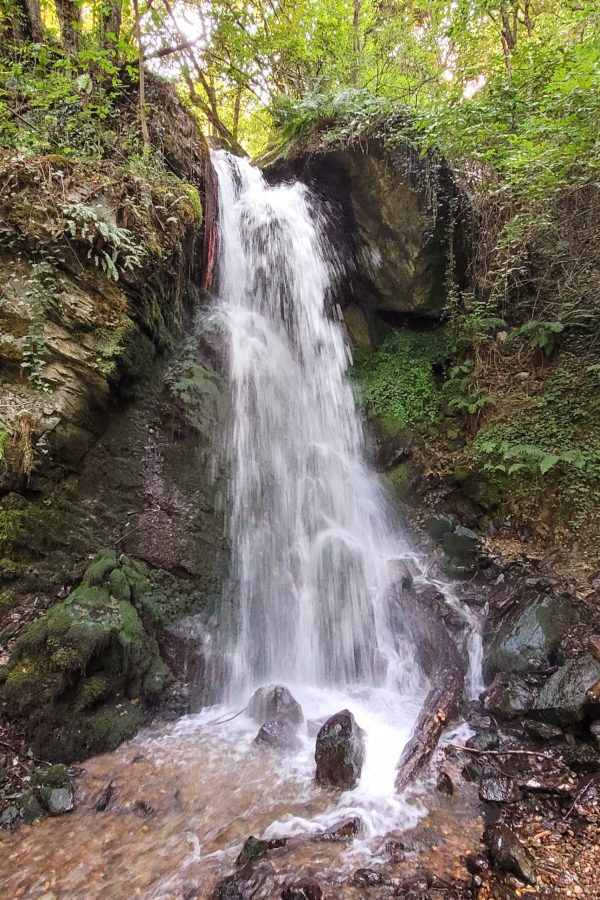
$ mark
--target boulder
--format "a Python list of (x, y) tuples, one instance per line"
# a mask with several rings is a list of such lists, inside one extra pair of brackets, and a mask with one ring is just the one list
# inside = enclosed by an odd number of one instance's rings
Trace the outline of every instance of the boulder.
[(570, 660), (547, 680), (540, 690), (535, 703), (535, 709), (546, 719), (559, 725), (572, 725), (582, 721), (597, 701), (590, 701), (589, 692), (593, 690), (600, 680), (600, 663), (589, 653), (578, 658)]
[(496, 825), (485, 830), (484, 840), (488, 847), (493, 862), (497, 868), (505, 872), (515, 875), (521, 880), (531, 885), (536, 885), (537, 878), (534, 859), (527, 849), (523, 846), (513, 831), (504, 825)]
[(440, 793), (444, 794), (448, 796), (453, 796), (454, 792), (454, 786), (451, 778), (447, 772), (440, 772), (436, 782), (436, 790)]
[(530, 711), (535, 707), (537, 689), (518, 676), (498, 673), (484, 695), (484, 708), (492, 715), (507, 719), (511, 719)]
[(454, 529), (445, 533), (442, 538), (442, 546), (447, 556), (452, 560), (470, 560), (475, 556), (480, 544), (480, 540), (477, 534), (472, 530), (461, 525), (457, 525)]
[(249, 702), (247, 709), (248, 715), (258, 722), (263, 723), (267, 721), (285, 722), (291, 725), (299, 725), (303, 722), (304, 718), (300, 704), (296, 701), (287, 687), (280, 685), (272, 685), (267, 687), (263, 686), (256, 691)]
[(494, 732), (485, 731), (481, 731), (470, 737), (466, 742), (466, 746), (471, 749), (481, 751), (494, 750), (498, 747), (500, 742), (498, 734)]
[(268, 720), (262, 725), (257, 734), (254, 743), (258, 745), (261, 745), (282, 750), (297, 751), (301, 749), (302, 744), (297, 736), (293, 727), (289, 722), (283, 721)]
[(321, 888), (317, 881), (311, 878), (303, 878), (296, 881), (290, 882), (284, 886), (281, 895), (282, 900), (321, 900), (323, 893)]
[(365, 752), (363, 733), (349, 710), (343, 710), (330, 717), (317, 734), (315, 754), (316, 768), (316, 779), (319, 784), (344, 789), (353, 789), (360, 778)]
[(66, 788), (54, 788), (49, 791), (45, 800), (48, 811), (52, 816), (59, 816), (64, 814), (73, 810), (74, 806), (74, 795), (73, 791)]
[(504, 620), (496, 631), (487, 650), (484, 665), (484, 677), (490, 681), (498, 671), (522, 674), (535, 671), (550, 664), (552, 657), (575, 617), (575, 610), (571, 599), (565, 595), (542, 594), (535, 591), (526, 593), (525, 601), (519, 604), (519, 608)]
[(479, 789), (479, 796), (481, 800), (488, 802), (501, 803), (506, 804), (518, 802), (520, 798), (520, 792), (515, 782), (509, 777), (493, 773), (487, 773), (481, 779)]

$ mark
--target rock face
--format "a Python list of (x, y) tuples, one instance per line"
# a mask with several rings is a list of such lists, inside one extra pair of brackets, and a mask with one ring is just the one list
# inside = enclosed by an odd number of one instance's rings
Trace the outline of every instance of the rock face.
[(590, 653), (569, 661), (549, 678), (542, 687), (536, 700), (535, 707), (539, 714), (559, 725), (571, 725), (582, 721), (590, 709), (598, 709), (599, 697), (590, 694), (600, 681), (600, 664)]
[(450, 202), (457, 193), (443, 160), (429, 158), (424, 160), (406, 146), (389, 154), (378, 141), (370, 141), (366, 147), (318, 152), (273, 166), (274, 177), (291, 173), (309, 182), (313, 188), (329, 205), (335, 204), (338, 214), (334, 244), (338, 247), (344, 243), (355, 261), (351, 290), (360, 306), (371, 311), (438, 318), (444, 306), (450, 237)]
[(322, 727), (317, 736), (315, 753), (316, 767), (316, 779), (319, 784), (348, 790), (355, 787), (361, 774), (365, 751), (363, 734), (350, 711), (342, 710), (330, 718)]
[(272, 685), (259, 688), (252, 697), (247, 708), (247, 712), (255, 721), (262, 723), (268, 720), (276, 722), (287, 723), (291, 725), (300, 725), (304, 720), (301, 707), (286, 687), (281, 685)]
[(525, 592), (516, 610), (502, 622), (493, 637), (486, 653), (484, 672), (486, 679), (491, 679), (498, 672), (510, 672), (520, 674), (534, 671), (550, 663), (552, 656), (575, 617), (572, 601), (565, 595), (542, 594), (533, 590)]

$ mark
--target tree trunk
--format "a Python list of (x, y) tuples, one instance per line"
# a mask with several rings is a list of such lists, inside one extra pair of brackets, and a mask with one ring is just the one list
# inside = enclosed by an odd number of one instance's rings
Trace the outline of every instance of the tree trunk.
[(80, 35), (79, 30), (81, 22), (80, 15), (80, 8), (76, 0), (56, 0), (56, 10), (60, 25), (61, 41), (64, 49), (71, 52), (77, 52), (79, 45), (79, 41)]
[(41, 21), (40, 0), (8, 0), (0, 8), (8, 21), (8, 29), (15, 41), (30, 42), (40, 42), (44, 39)]
[(360, 64), (360, 13), (362, 0), (353, 0), (353, 63), (350, 76), (350, 81), (353, 86), (357, 86)]
[(148, 155), (150, 151), (150, 141), (147, 122), (145, 102), (145, 75), (144, 52), (139, 11), (139, 4), (138, 0), (133, 0), (133, 5), (135, 21), (135, 32), (138, 49), (139, 83), (139, 99), (140, 121), (144, 151), (144, 155)]
[(437, 745), (441, 733), (460, 707), (463, 696), (466, 665), (445, 626), (441, 614), (443, 608), (436, 590), (429, 588), (419, 589), (412, 585), (410, 576), (395, 585), (393, 594), (399, 621), (406, 624), (412, 636), (419, 665), (428, 677), (432, 685), (423, 705), (411, 737), (404, 749), (398, 762), (395, 786), (397, 793), (404, 789), (429, 760)]
[(99, 34), (103, 48), (108, 49), (119, 40), (122, 17), (122, 7), (121, 0), (103, 0), (99, 13)]

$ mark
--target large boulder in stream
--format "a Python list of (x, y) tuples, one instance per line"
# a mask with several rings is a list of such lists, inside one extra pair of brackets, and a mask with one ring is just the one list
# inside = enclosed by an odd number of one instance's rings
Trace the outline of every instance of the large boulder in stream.
[(539, 715), (559, 725), (571, 725), (583, 721), (587, 714), (593, 711), (597, 711), (600, 706), (600, 663), (589, 653), (578, 658), (570, 660), (545, 682), (536, 698), (535, 709)]
[(247, 708), (248, 715), (259, 723), (272, 722), (285, 722), (293, 726), (302, 724), (304, 718), (300, 704), (296, 701), (287, 687), (280, 685), (272, 685), (259, 688), (252, 697)]
[(267, 720), (261, 727), (258, 732), (254, 742), (258, 745), (283, 750), (292, 751), (296, 751), (300, 749), (302, 744), (296, 734), (293, 726), (288, 722), (284, 722), (272, 720)]
[(365, 753), (364, 734), (349, 710), (342, 710), (329, 718), (321, 728), (317, 736), (315, 752), (316, 770), (316, 780), (321, 785), (349, 790), (355, 787), (361, 775)]

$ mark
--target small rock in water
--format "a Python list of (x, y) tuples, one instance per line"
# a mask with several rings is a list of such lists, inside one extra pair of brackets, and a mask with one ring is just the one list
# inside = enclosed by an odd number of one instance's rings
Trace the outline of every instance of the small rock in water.
[(285, 838), (279, 839), (265, 840), (250, 836), (245, 842), (235, 862), (236, 868), (243, 869), (247, 866), (256, 862), (266, 856), (272, 850), (285, 846), (287, 842)]
[(270, 685), (272, 686), (259, 688), (252, 697), (247, 708), (248, 715), (260, 723), (267, 721), (287, 722), (291, 725), (300, 725), (304, 720), (301, 707), (286, 687), (281, 685)]
[(480, 799), (487, 802), (504, 803), (516, 803), (520, 798), (520, 792), (517, 785), (511, 778), (501, 775), (486, 775), (480, 780), (479, 795)]
[(311, 878), (304, 878), (285, 885), (282, 891), (281, 896), (282, 900), (320, 900), (323, 896), (322, 890), (317, 881)]
[(489, 862), (485, 857), (477, 854), (470, 854), (465, 859), (465, 865), (468, 871), (473, 875), (478, 875), (489, 870)]
[(520, 879), (528, 884), (535, 885), (537, 880), (534, 859), (527, 849), (523, 846), (513, 831), (504, 825), (499, 825), (486, 829), (484, 835), (484, 840), (488, 847), (494, 864), (501, 870), (515, 875)]
[(19, 810), (16, 806), (12, 805), (4, 810), (0, 816), (0, 828), (11, 830), (19, 825), (20, 818), (20, 814)]
[(319, 784), (344, 789), (353, 789), (360, 778), (365, 752), (363, 733), (349, 710), (342, 710), (330, 718), (322, 727), (317, 736), (315, 753), (316, 767), (316, 779)]
[(451, 777), (445, 772), (440, 772), (436, 784), (436, 790), (440, 793), (445, 794), (448, 796), (453, 796), (454, 792), (454, 786)]
[(364, 887), (381, 886), (387, 884), (387, 879), (382, 873), (373, 869), (361, 868), (355, 871), (351, 877), (350, 884), (357, 887)]
[(362, 823), (359, 817), (352, 817), (342, 821), (321, 834), (314, 837), (316, 840), (327, 841), (344, 841), (355, 837), (361, 833), (362, 827)]
[(45, 800), (48, 811), (51, 816), (60, 816), (73, 810), (74, 806), (74, 796), (73, 791), (67, 788), (54, 788), (47, 793)]
[(293, 726), (284, 721), (269, 720), (262, 725), (256, 736), (254, 743), (284, 750), (297, 751), (302, 748), (302, 743), (296, 735)]
[(110, 781), (101, 792), (92, 805), (92, 809), (97, 812), (104, 812), (108, 807), (116, 792), (116, 787), (113, 781)]

